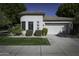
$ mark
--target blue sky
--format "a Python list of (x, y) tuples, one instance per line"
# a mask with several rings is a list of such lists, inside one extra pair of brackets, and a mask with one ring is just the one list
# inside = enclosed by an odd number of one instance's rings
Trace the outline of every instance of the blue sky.
[(28, 3), (30, 4), (26, 4), (27, 10), (28, 11), (41, 11), (45, 13), (46, 15), (51, 16), (56, 16), (56, 12), (60, 4), (56, 3)]

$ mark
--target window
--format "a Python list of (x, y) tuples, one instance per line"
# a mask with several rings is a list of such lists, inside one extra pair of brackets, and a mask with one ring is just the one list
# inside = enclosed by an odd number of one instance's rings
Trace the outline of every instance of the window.
[(28, 28), (29, 30), (33, 30), (33, 22), (28, 22)]
[(22, 30), (25, 30), (25, 22), (23, 20), (22, 25)]
[(39, 23), (39, 21), (36, 22)]
[(37, 21), (37, 30), (39, 30), (39, 21)]

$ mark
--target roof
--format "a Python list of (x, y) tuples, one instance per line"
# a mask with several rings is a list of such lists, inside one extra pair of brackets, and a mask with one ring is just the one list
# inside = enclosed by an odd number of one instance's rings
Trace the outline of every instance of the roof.
[(30, 12), (32, 11), (28, 12), (30, 11), (25, 11), (18, 14), (21, 15), (46, 15), (42, 12)]
[[(44, 16), (44, 21), (72, 21), (74, 19), (72, 18), (64, 17), (52, 16)], [(26, 15), (44, 15), (46, 14), (40, 11), (34, 11), (36, 12), (32, 11), (24, 11), (18, 14), (21, 16)]]
[(54, 16), (44, 16), (44, 21), (68, 21), (69, 20), (70, 21), (74, 19), (72, 18), (62, 17)]

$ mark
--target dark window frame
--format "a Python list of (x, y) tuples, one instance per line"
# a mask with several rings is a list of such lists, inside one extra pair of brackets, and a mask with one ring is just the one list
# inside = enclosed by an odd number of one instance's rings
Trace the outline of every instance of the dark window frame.
[(39, 30), (39, 21), (37, 21), (37, 30)]
[(34, 25), (33, 27), (33, 21), (29, 21), (28, 24), (28, 30), (33, 30), (34, 28), (33, 29)]
[(24, 21), (20, 22), (22, 23), (22, 30), (25, 30), (26, 26), (26, 22)]

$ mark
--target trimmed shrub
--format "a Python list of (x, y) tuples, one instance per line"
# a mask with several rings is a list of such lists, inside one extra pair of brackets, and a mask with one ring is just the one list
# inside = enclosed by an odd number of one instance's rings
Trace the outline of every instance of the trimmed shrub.
[(27, 30), (26, 32), (26, 36), (32, 36), (33, 32), (33, 30)]
[(45, 36), (47, 35), (48, 31), (48, 29), (47, 28), (43, 28), (42, 31), (42, 35)]
[(22, 32), (21, 27), (18, 23), (17, 25), (11, 28), (10, 31), (12, 33), (15, 35), (21, 35), (21, 30)]
[(41, 36), (42, 35), (42, 31), (40, 30), (36, 30), (34, 34), (36, 36)]

